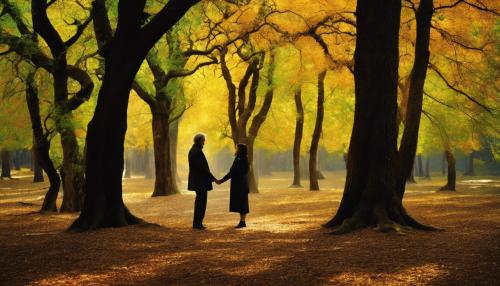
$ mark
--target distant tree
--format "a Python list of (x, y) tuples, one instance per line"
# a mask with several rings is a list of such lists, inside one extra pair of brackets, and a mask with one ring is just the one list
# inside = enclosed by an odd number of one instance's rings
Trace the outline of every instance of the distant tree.
[(301, 143), (303, 134), (304, 116), (304, 110), (302, 100), (302, 95), (301, 88), (300, 86), (296, 88), (294, 95), (294, 100), (296, 108), (297, 115), (296, 116), (296, 122), (294, 135), (293, 154), (293, 168), (294, 174), (293, 181), (291, 187), (301, 187), (300, 158)]
[(11, 158), (9, 150), (3, 149), (0, 151), (1, 157), (1, 168), (2, 166), (1, 178), (11, 178)]

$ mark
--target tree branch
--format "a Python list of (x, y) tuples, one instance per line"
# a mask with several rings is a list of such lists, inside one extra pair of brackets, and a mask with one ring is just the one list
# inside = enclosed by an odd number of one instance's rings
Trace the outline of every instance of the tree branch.
[(79, 22), (79, 21), (75, 19), (73, 23), (70, 25), (75, 25), (77, 26), (77, 30), (75, 34), (71, 37), (64, 43), (67, 48), (71, 47), (81, 36), (88, 25), (92, 20), (92, 15), (91, 15), (82, 23)]
[(450, 89), (459, 94), (465, 97), (469, 100), (476, 104), (491, 114), (493, 114), (491, 108), (480, 102), (474, 98), (463, 91), (457, 88), (450, 83), (443, 74), (434, 64), (430, 63), (429, 64), (429, 68), (435, 72)]

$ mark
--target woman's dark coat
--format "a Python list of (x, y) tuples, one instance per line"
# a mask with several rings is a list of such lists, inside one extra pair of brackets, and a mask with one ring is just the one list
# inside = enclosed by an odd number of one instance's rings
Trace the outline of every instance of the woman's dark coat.
[(248, 176), (249, 166), (248, 159), (246, 155), (237, 155), (228, 174), (227, 174), (220, 180), (223, 182), (228, 181), (226, 180), (231, 179), (230, 188), (230, 207), (229, 211), (232, 212), (242, 213), (245, 214), (249, 212), (249, 208), (248, 197), (249, 189)]
[(202, 146), (194, 144), (190, 150), (188, 155), (189, 165), (188, 186), (188, 190), (195, 191), (208, 191), (212, 190), (212, 182), (216, 180), (210, 171), (207, 160), (202, 150)]

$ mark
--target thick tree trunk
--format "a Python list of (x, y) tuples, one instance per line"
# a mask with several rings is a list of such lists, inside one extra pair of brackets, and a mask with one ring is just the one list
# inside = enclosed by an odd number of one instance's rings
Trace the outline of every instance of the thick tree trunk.
[[(140, 28), (144, 15), (144, 9), (146, 1), (120, 1), (118, 5), (119, 16), (116, 30), (112, 39), (104, 37), (104, 41), (109, 40), (106, 47), (102, 52), (105, 58), (105, 71), (93, 118), (90, 122), (87, 131), (87, 141), (85, 179), (85, 199), (82, 211), (78, 219), (70, 226), (69, 231), (81, 231), (104, 227), (116, 227), (139, 223), (141, 220), (131, 214), (124, 204), (122, 196), (122, 178), (124, 162), (124, 143), (127, 126), (127, 111), (129, 96), (134, 78), (148, 52), (164, 33), (178, 21), (192, 5), (199, 1), (194, 0), (184, 1), (172, 0), (144, 26)], [(106, 12), (103, 1), (94, 1), (94, 5), (101, 7), (97, 20), (106, 20)]]
[(407, 225), (414, 226), (416, 222), (407, 214), (402, 206), (402, 197), (398, 196), (396, 189), (397, 147), (397, 88), (399, 55), (398, 47), (401, 5), (401, 1), (395, 0), (358, 0), (356, 13), (357, 19), (357, 31), (354, 74), (355, 80), (355, 105), (354, 124), (349, 149), (349, 155), (345, 189), (339, 208), (335, 216), (325, 225), (330, 227), (339, 226), (333, 233), (340, 234), (371, 225), (377, 225), (378, 230), (383, 231), (399, 230), (399, 225)]
[[(38, 162), (37, 163), (35, 152), (33, 148), (32, 153), (33, 154), (32, 159), (33, 163), (32, 161), (34, 175), (33, 180), (34, 183), (40, 182), (44, 182), (44, 179), (43, 170)], [(32, 140), (35, 141), (35, 140), (36, 139)]]
[(4, 149), (1, 152), (2, 170), (1, 174), (1, 178), (11, 178), (11, 158), (10, 153), (8, 150)]
[(456, 191), (456, 165), (455, 159), (451, 151), (447, 150), (446, 149), (445, 154), (446, 160), (448, 168), (447, 184), (444, 186), (440, 188), (440, 191)]
[(83, 173), (83, 166), (79, 157), (78, 145), (75, 133), (72, 127), (70, 128), (66, 127), (61, 127), (60, 133), (61, 135), (61, 143), (63, 151), (63, 156), (62, 171), (65, 176), (61, 176), (63, 188), (63, 200), (61, 205), (60, 212), (76, 212), (80, 211), (83, 199), (83, 182), (84, 178)]
[(69, 231), (82, 231), (104, 227), (116, 227), (139, 223), (141, 220), (131, 214), (123, 202), (122, 193), (122, 178), (124, 162), (124, 143), (127, 124), (127, 109), (130, 89), (135, 75), (141, 62), (134, 61), (132, 56), (126, 53), (131, 49), (123, 49), (111, 52), (106, 63), (105, 73), (99, 94), (96, 109), (93, 117), (88, 126), (86, 144), (87, 144), (85, 182), (85, 199), (82, 211), (78, 219), (70, 226)]
[(311, 144), (309, 152), (310, 155), (309, 160), (309, 174), (310, 190), (315, 191), (319, 190), (318, 178), (317, 163), (318, 147), (322, 129), (324, 113), (324, 81), (326, 74), (326, 70), (322, 70), (318, 75), (318, 79), (317, 86), (318, 90), (317, 107), (317, 112), (315, 126), (312, 137)]
[[(176, 181), (171, 168), (171, 160), (170, 156), (171, 152), (170, 144), (169, 131), (170, 124), (169, 121), (169, 113), (170, 107), (163, 103), (165, 102), (160, 102), (161, 107), (152, 108), (152, 115), (153, 115), (152, 124), (154, 147), (155, 169), (155, 185), (152, 197), (172, 195), (179, 193), (177, 186)], [(161, 110), (153, 110), (159, 108)]]
[(475, 176), (474, 160), (474, 156), (475, 152), (473, 150), (467, 157), (466, 171), (465, 171), (464, 175), (467, 176)]
[(33, 141), (34, 161), (36, 161), (46, 173), (50, 183), (49, 188), (45, 196), (42, 204), (41, 211), (57, 211), (56, 201), (61, 183), (60, 177), (49, 155), (50, 148), (50, 144), (44, 132), (40, 115), (38, 93), (34, 79), (34, 73), (30, 72), (26, 80), (27, 84), (26, 93), (26, 100), (30, 116), (30, 119), (33, 131)]
[(304, 112), (301, 95), (301, 89), (299, 86), (295, 91), (295, 97), (294, 95), (296, 110), (296, 120), (294, 141), (293, 150), (293, 166), (294, 176), (292, 184), (290, 187), (302, 187), (301, 182), (300, 161), (300, 157), (301, 143), (303, 135), (304, 116)]

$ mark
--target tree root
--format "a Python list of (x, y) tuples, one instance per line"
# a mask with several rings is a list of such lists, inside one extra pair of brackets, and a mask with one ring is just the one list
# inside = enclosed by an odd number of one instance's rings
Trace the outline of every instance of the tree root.
[(349, 219), (345, 219), (339, 227), (330, 233), (331, 234), (336, 235), (340, 235), (349, 233), (362, 228), (366, 227), (367, 225), (362, 218), (357, 212), (353, 217)]
[(113, 219), (110, 219), (108, 214), (107, 216), (99, 212), (92, 213), (90, 217), (88, 213), (86, 216), (83, 212), (72, 224), (65, 232), (72, 233), (81, 232), (103, 228), (114, 227), (123, 227), (131, 225), (141, 224), (145, 224), (145, 221), (135, 216), (129, 211), (127, 207), (123, 206), (123, 212), (113, 214)]
[(303, 186), (301, 185), (297, 185), (293, 184), (288, 187), (289, 188), (303, 188)]
[[(386, 209), (377, 205), (371, 212), (363, 214), (358, 210), (351, 218), (345, 219), (339, 227), (329, 234), (339, 235), (346, 234), (362, 228), (368, 227), (370, 225), (366, 222), (372, 222), (375, 226), (374, 230), (385, 233), (393, 232), (399, 234), (404, 235), (406, 230), (414, 229), (426, 231), (443, 231), (440, 229), (420, 223), (408, 214), (404, 208), (397, 212), (398, 215), (392, 219), (390, 218)], [(339, 225), (337, 216), (322, 226), (326, 227), (331, 227)]]
[(344, 219), (337, 213), (331, 220), (323, 224), (322, 223), (322, 227), (329, 228), (340, 226), (343, 222)]
[(408, 226), (415, 229), (419, 230), (428, 231), (443, 231), (443, 229), (441, 229), (426, 225), (420, 223), (412, 217), (404, 210), (403, 210), (402, 214), (405, 221)]

